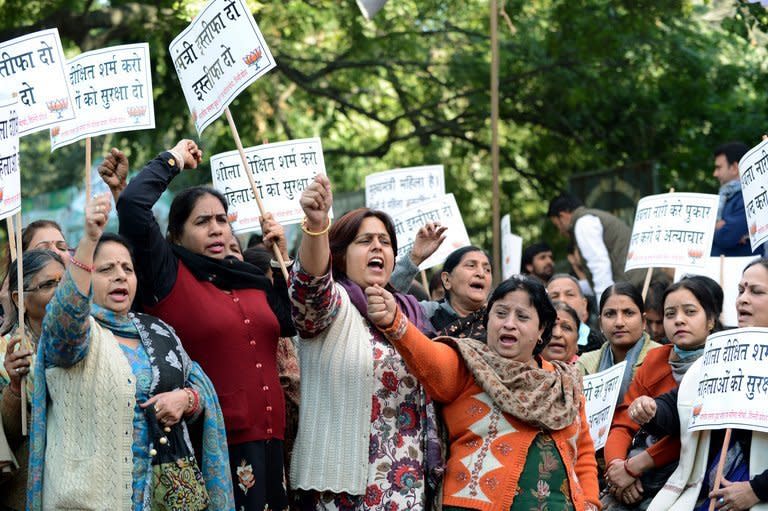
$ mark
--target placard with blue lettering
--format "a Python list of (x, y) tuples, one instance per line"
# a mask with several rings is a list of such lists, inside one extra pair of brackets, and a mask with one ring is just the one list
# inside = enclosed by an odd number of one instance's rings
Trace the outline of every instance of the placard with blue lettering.
[(406, 257), (412, 247), (417, 234), (420, 228), (428, 222), (439, 222), (448, 228), (445, 232), (445, 239), (438, 249), (428, 258), (418, 266), (421, 271), (443, 263), (448, 255), (454, 250), (471, 244), (459, 209), (453, 194), (447, 194), (438, 198), (427, 201), (403, 210), (392, 216), (397, 237), (398, 253), (399, 258)]
[(718, 195), (694, 193), (667, 193), (643, 197), (638, 203), (626, 260), (625, 270), (656, 267), (695, 268), (703, 266), (711, 251), (719, 200)]
[(368, 175), (365, 180), (366, 207), (381, 210), (393, 215), (416, 204), (445, 195), (445, 186), (444, 169), (442, 165), (429, 165), (395, 169)]
[(19, 212), (21, 207), (19, 151), (18, 98), (0, 100), (0, 220)]
[(20, 98), (17, 111), (19, 134), (21, 136), (39, 131), (64, 120), (73, 119), (75, 115), (73, 99), (65, 71), (65, 63), (58, 29), (48, 29), (19, 37), (0, 44), (0, 83), (4, 92), (15, 91)]
[[(689, 370), (683, 381), (678, 399), (679, 404), (690, 405), (690, 418), (688, 430), (697, 430), (733, 428), (768, 432), (768, 328), (749, 327), (722, 331), (711, 335), (707, 339), (703, 355)], [(691, 392), (683, 391), (693, 385)]]
[(67, 62), (67, 77), (73, 91), (76, 115), (75, 119), (54, 125), (50, 131), (52, 150), (82, 139), (109, 133), (148, 129), (153, 129), (155, 124), (149, 46), (146, 42), (99, 49), (84, 53)]
[(199, 134), (223, 113), (226, 107), (247, 87), (275, 66), (275, 61), (262, 35), (247, 6), (243, 0), (210, 0), (188, 27), (171, 42), (169, 50), (196, 128)]
[[(304, 216), (299, 200), (302, 192), (312, 181), (315, 175), (326, 173), (320, 138), (308, 138), (261, 145), (244, 149), (250, 173), (254, 176), (259, 196), (267, 212), (272, 213), (277, 221), (284, 225), (301, 223)], [(213, 155), (210, 160), (213, 186), (224, 194), (229, 206), (229, 219), (236, 234), (260, 230), (259, 210), (248, 177), (243, 171), (241, 159), (238, 150)]]

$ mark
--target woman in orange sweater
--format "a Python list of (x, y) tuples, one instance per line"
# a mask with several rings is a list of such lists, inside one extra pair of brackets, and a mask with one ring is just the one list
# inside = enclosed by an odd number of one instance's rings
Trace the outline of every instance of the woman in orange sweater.
[(622, 510), (645, 509), (676, 467), (680, 454), (680, 443), (678, 438), (664, 437), (660, 438), (647, 434), (632, 418), (630, 406), (638, 396), (656, 397), (678, 387), (687, 369), (702, 355), (707, 336), (720, 326), (717, 320), (722, 310), (723, 292), (715, 281), (706, 277), (692, 276), (683, 279), (669, 287), (663, 295), (663, 317), (665, 333), (672, 343), (649, 351), (644, 363), (638, 370), (621, 404), (617, 407), (604, 451), (607, 468), (606, 477), (608, 494), (603, 501), (606, 510)]
[(497, 511), (538, 509), (581, 510), (599, 510), (597, 474), (593, 445), (585, 415), (580, 376), (574, 367), (558, 361), (547, 362), (538, 355), (550, 339), (556, 314), (543, 286), (532, 277), (515, 276), (501, 283), (490, 297), (486, 312), (487, 345), (471, 339), (438, 338), (433, 342), (412, 325), (398, 308), (391, 294), (377, 285), (366, 289), (369, 318), (397, 348), (411, 371), (435, 400), (444, 404), (443, 416), (449, 432), (450, 451), (443, 483), (443, 509)]

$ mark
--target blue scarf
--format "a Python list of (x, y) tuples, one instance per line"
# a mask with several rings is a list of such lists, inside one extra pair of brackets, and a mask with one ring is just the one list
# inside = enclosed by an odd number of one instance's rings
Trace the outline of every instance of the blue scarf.
[[(625, 394), (632, 381), (634, 368), (638, 361), (641, 352), (646, 343), (651, 341), (649, 335), (645, 331), (631, 349), (627, 352), (625, 360), (627, 362), (623, 374), (617, 404), (622, 403)], [(601, 356), (598, 368), (598, 372), (606, 370), (615, 365), (614, 359), (610, 344), (607, 344)]]
[(95, 303), (91, 303), (91, 314), (101, 326), (110, 330), (114, 334), (120, 337), (135, 339), (141, 339), (138, 331), (130, 315), (124, 314), (119, 314), (104, 308)]
[(735, 179), (721, 186), (719, 190), (719, 202), (717, 214), (717, 220), (722, 220), (723, 211), (726, 203), (729, 199), (737, 193), (741, 193), (741, 183), (739, 179)]

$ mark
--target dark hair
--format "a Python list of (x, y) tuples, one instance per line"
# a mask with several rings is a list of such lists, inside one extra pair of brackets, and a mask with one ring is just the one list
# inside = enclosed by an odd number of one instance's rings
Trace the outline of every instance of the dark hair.
[(441, 270), (433, 274), (429, 281), (429, 290), (430, 296), (435, 291), (443, 287), (442, 282)]
[(566, 273), (557, 273), (552, 276), (547, 283), (547, 288), (550, 283), (556, 280), (563, 279), (567, 279), (573, 282), (576, 286), (580, 295), (583, 299), (585, 297), (580, 285), (578, 279), (571, 275)]
[(579, 207), (583, 206), (583, 202), (579, 198), (572, 194), (567, 193), (563, 193), (550, 201), (547, 214), (547, 217), (557, 217), (562, 212), (571, 212)]
[(260, 268), (265, 275), (270, 268), (270, 264), (272, 257), (271, 253), (265, 248), (261, 246), (254, 246), (256, 247), (251, 247), (245, 250), (242, 255), (245, 262), (249, 263), (259, 268)]
[(717, 282), (710, 278), (705, 276), (696, 275), (688, 276), (687, 275), (679, 281), (669, 286), (663, 294), (663, 303), (665, 303), (668, 296), (672, 293), (681, 289), (685, 289), (691, 292), (704, 310), (707, 320), (714, 320), (714, 327), (713, 332), (721, 330), (722, 326), (718, 318), (722, 312), (724, 295), (722, 289)]
[(333, 275), (338, 277), (346, 277), (346, 251), (357, 235), (361, 225), (366, 218), (375, 217), (383, 223), (388, 234), (393, 252), (396, 260), (397, 254), (397, 244), (396, 231), (391, 217), (385, 212), (368, 208), (358, 208), (345, 214), (333, 224), (329, 232), (329, 242)]
[(56, 222), (52, 220), (41, 219), (32, 222), (22, 229), (21, 240), (23, 252), (27, 251), (34, 236), (39, 229), (46, 228), (54, 228), (64, 235), (61, 226)]
[(581, 323), (577, 313), (571, 306), (564, 302), (559, 300), (557, 300), (552, 302), (553, 306), (556, 311), (561, 311), (565, 312), (571, 316), (575, 323), (578, 330)]
[(491, 311), (495, 302), (501, 299), (509, 293), (519, 290), (525, 291), (529, 296), (531, 303), (536, 310), (539, 317), (539, 327), (544, 329), (541, 337), (542, 343), (537, 343), (533, 351), (533, 355), (539, 354), (550, 341), (553, 327), (556, 319), (556, 312), (549, 298), (543, 285), (538, 279), (523, 275), (514, 275), (500, 283), (498, 287), (494, 290), (489, 299), (483, 321), (486, 330)]
[[(22, 261), (23, 265), (22, 272), (23, 270), (23, 289), (28, 289), (33, 278), (46, 266), (52, 262), (60, 263), (64, 268), (64, 264), (59, 254), (50, 250), (38, 249), (34, 249), (24, 252)], [(18, 259), (12, 262), (9, 266), (7, 275), (9, 287), (8, 294), (11, 310), (5, 311), (6, 315), (18, 316), (17, 308), (13, 300), (13, 293), (18, 289)], [(7, 326), (11, 327), (7, 331), (0, 333), (3, 335), (9, 331), (17, 323), (17, 318)]]
[(753, 266), (758, 265), (758, 264), (764, 267), (764, 269), (768, 270), (768, 258), (758, 258), (748, 263), (745, 267), (742, 272), (742, 273)]
[(645, 311), (641, 293), (638, 290), (635, 286), (628, 282), (617, 282), (605, 289), (600, 298), (599, 307), (599, 315), (602, 315), (603, 310), (607, 301), (611, 296), (618, 295), (623, 295), (630, 298), (638, 308), (642, 315)]
[(664, 300), (666, 296), (665, 292), (668, 287), (668, 283), (661, 281), (654, 281), (650, 283), (644, 304), (645, 311), (653, 311), (661, 315), (663, 312), (663, 308)]
[(531, 245), (525, 248), (522, 255), (521, 264), (522, 268), (521, 268), (524, 273), (527, 273), (526, 266), (533, 263), (535, 256), (543, 252), (552, 252), (551, 247), (545, 242), (539, 242)]
[(228, 205), (226, 200), (222, 193), (212, 187), (202, 186), (195, 186), (182, 191), (175, 196), (170, 207), (168, 218), (168, 240), (172, 242), (178, 241), (182, 236), (185, 222), (186, 222), (199, 199), (206, 195), (210, 195), (219, 200), (227, 214), (228, 209)]
[(714, 150), (713, 155), (715, 157), (722, 155), (724, 155), (727, 161), (728, 165), (739, 162), (744, 155), (748, 152), (750, 148), (742, 142), (735, 141), (723, 144), (719, 146)]
[(112, 232), (104, 232), (99, 239), (94, 250), (93, 259), (95, 260), (100, 250), (105, 243), (112, 242), (117, 243), (125, 247), (129, 254), (132, 264), (135, 265), (133, 250), (133, 247), (127, 239), (119, 234)]
[(457, 249), (450, 253), (443, 264), (442, 272), (452, 273), (453, 270), (458, 266), (465, 255), (472, 252), (481, 252), (486, 256), (490, 264), (491, 260), (490, 255), (480, 247), (469, 245)]

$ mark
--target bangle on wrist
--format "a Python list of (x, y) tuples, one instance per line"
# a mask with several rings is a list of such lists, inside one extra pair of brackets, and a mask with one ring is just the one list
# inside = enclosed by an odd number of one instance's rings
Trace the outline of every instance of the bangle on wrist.
[(634, 472), (629, 468), (628, 463), (629, 459), (625, 459), (623, 463), (623, 466), (628, 475), (636, 479), (640, 478), (642, 474)]
[(94, 267), (86, 264), (79, 261), (72, 255), (70, 255), (70, 260), (71, 264), (80, 269), (89, 273), (93, 273)]
[(326, 234), (329, 230), (332, 223), (330, 217), (328, 217), (328, 223), (326, 227), (320, 231), (315, 232), (311, 231), (307, 228), (307, 217), (305, 216), (302, 222), (301, 227), (302, 231), (307, 235), (317, 237)]

